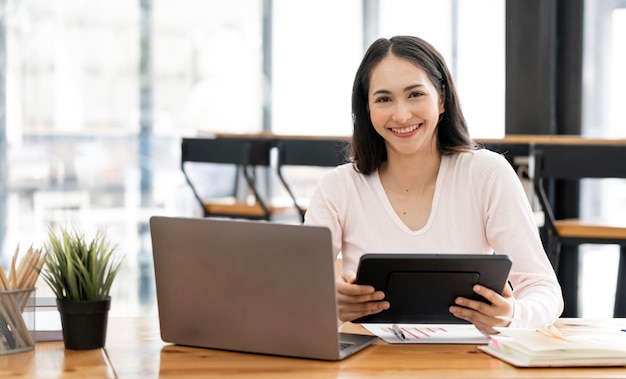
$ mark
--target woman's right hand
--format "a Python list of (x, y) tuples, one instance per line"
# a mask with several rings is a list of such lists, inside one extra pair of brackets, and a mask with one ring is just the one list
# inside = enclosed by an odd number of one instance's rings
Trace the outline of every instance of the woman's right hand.
[(376, 291), (372, 286), (366, 285), (360, 285), (354, 284), (356, 277), (355, 272), (347, 271), (337, 278), (336, 282), (339, 318), (342, 322), (351, 321), (363, 316), (378, 313), (389, 308), (390, 304), (386, 301), (382, 301), (386, 295), (381, 291)]

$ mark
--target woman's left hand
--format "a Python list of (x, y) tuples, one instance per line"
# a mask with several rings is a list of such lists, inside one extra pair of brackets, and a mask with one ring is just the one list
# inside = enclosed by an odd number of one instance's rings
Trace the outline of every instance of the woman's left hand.
[(477, 329), (487, 334), (495, 334), (499, 332), (493, 327), (505, 327), (510, 324), (510, 320), (513, 316), (514, 306), (514, 300), (512, 291), (507, 283), (501, 295), (490, 289), (477, 284), (473, 288), (474, 292), (488, 300), (491, 304), (478, 300), (473, 300), (461, 297), (455, 298), (455, 304), (449, 308), (450, 312), (457, 317), (468, 321), (475, 325)]

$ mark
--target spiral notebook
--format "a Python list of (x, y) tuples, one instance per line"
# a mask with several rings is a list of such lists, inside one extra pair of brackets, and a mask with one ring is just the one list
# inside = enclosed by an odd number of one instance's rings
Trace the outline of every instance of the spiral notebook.
[(582, 367), (605, 366), (626, 366), (626, 332), (622, 330), (609, 328), (570, 334), (553, 333), (540, 329), (518, 328), (497, 328), (501, 333), (492, 336), (488, 345), (479, 346), (478, 349), (517, 367)]

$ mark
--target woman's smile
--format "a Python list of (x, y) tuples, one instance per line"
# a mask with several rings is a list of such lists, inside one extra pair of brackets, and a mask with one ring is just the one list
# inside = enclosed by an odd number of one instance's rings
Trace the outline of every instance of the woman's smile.
[(389, 130), (398, 136), (404, 138), (409, 137), (415, 135), (420, 128), (422, 124), (420, 123), (421, 124), (416, 124), (405, 126), (404, 126), (389, 128)]

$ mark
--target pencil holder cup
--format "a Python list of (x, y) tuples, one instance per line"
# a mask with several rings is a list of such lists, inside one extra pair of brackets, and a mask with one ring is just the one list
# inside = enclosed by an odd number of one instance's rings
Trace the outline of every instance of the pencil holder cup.
[(34, 325), (29, 325), (29, 323), (34, 323), (34, 318), (29, 318), (27, 322), (23, 316), (29, 299), (36, 289), (34, 288), (0, 291), (0, 355), (16, 353), (33, 350), (35, 345), (30, 331), (34, 329)]

